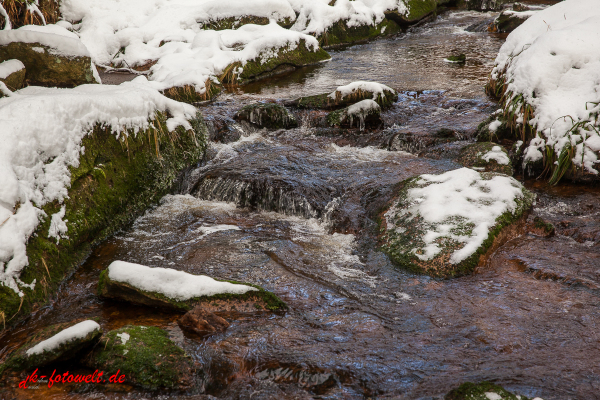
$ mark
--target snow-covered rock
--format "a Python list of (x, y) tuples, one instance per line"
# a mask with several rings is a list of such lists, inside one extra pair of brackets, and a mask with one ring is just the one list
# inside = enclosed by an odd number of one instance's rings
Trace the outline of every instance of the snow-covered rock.
[(74, 356), (83, 349), (91, 346), (97, 342), (102, 332), (100, 326), (97, 322), (90, 320), (86, 320), (73, 324), (72, 322), (53, 325), (33, 334), (33, 336), (22, 346), (9, 356), (6, 362), (6, 368), (14, 370), (28, 370), (41, 367), (54, 362), (66, 360)]
[[(85, 150), (81, 142), (98, 126), (102, 126), (117, 137), (125, 138), (147, 130), (154, 126), (157, 111), (173, 116), (166, 123), (165, 128), (172, 132), (178, 125), (191, 130), (188, 120), (196, 116), (196, 111), (194, 107), (168, 99), (139, 80), (118, 86), (84, 85), (71, 89), (53, 89), (30, 86), (0, 100), (0, 120), (2, 124), (0, 131), (0, 221), (0, 283), (23, 296), (21, 287), (34, 287), (35, 281), (26, 284), (20, 281), (20, 273), (29, 263), (26, 244), (40, 222), (48, 217), (42, 208), (52, 202), (63, 203), (69, 194), (72, 179), (70, 168), (77, 168)], [(56, 232), (60, 234), (61, 221), (55, 220)], [(124, 149), (125, 161), (127, 155)]]
[[(0, 63), (0, 97), (11, 94), (10, 92), (20, 89), (23, 85), (25, 77), (25, 67), (23, 63), (15, 59), (11, 59)], [(1, 84), (5, 84), (4, 88)]]
[(524, 163), (533, 163), (541, 160), (554, 171), (551, 182), (556, 182), (574, 165), (580, 173), (599, 175), (596, 166), (600, 149), (600, 23), (600, 0), (565, 0), (533, 15), (510, 34), (498, 55), (487, 90), (497, 95), (504, 94), (503, 105), (505, 115), (510, 116), (513, 128), (527, 144), (524, 153)]
[(324, 94), (302, 97), (286, 103), (288, 105), (303, 108), (338, 109), (367, 99), (375, 101), (381, 108), (389, 108), (398, 98), (397, 92), (393, 89), (385, 85), (376, 82), (364, 81), (356, 81), (346, 85), (340, 86), (333, 92)]
[(479, 142), (464, 147), (460, 152), (457, 162), (464, 166), (480, 171), (501, 173), (506, 175), (513, 176), (513, 171), (511, 161), (506, 150), (495, 143), (487, 142)]
[(88, 83), (100, 83), (95, 67), (91, 62), (90, 55), (86, 47), (75, 34), (60, 26), (55, 25), (37, 26), (27, 25), (15, 30), (6, 30), (0, 31), (0, 61), (11, 59), (18, 59), (26, 66), (26, 79), (32, 83), (49, 86), (70, 87)]
[(524, 216), (530, 208), (535, 197), (513, 178), (492, 173), (480, 173), (470, 168), (462, 168), (437, 175), (423, 175), (405, 181), (392, 205), (383, 215), (382, 229), (383, 248), (395, 263), (415, 271), (439, 277), (452, 277), (470, 273), (494, 249), (516, 233), (515, 224), (525, 224)]
[(345, 127), (349, 128), (358, 127), (362, 132), (365, 128), (380, 127), (383, 123), (381, 116), (381, 108), (378, 103), (370, 99), (361, 101), (341, 110), (334, 111), (328, 114), (326, 118), (328, 125), (332, 127)]
[(533, 15), (539, 11), (535, 10), (520, 11), (508, 10), (503, 10), (500, 14), (494, 21), (490, 26), (489, 30), (493, 32), (503, 33), (507, 33), (511, 32)]
[(207, 276), (190, 274), (185, 272), (167, 268), (153, 268), (142, 265), (120, 261), (114, 261), (100, 276), (98, 291), (99, 295), (108, 298), (115, 298), (139, 304), (178, 310), (190, 310), (196, 305), (209, 300), (230, 299), (258, 299), (263, 302), (266, 308), (279, 309), (286, 306), (271, 293), (252, 285), (216, 280)]

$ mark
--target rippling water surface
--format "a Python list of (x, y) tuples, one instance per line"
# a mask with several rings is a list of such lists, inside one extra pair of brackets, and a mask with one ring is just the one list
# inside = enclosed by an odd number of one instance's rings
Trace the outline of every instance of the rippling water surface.
[[(50, 303), (2, 338), (0, 358), (21, 344), (32, 331), (51, 323), (98, 316), (105, 331), (133, 323), (165, 327), (198, 365), (195, 389), (175, 395), (193, 398), (261, 399), (284, 398), (362, 399), (367, 398), (435, 399), (465, 381), (491, 380), (521, 394), (547, 399), (590, 399), (598, 397), (600, 260), (599, 189), (565, 184), (552, 189), (537, 181), (525, 182), (539, 196), (533, 213), (556, 225), (556, 235), (547, 239), (529, 233), (504, 245), (472, 276), (443, 281), (409, 273), (393, 266), (377, 248), (377, 211), (392, 197), (394, 184), (414, 175), (441, 172), (459, 167), (445, 155), (454, 145), (443, 147), (442, 156), (419, 157), (402, 151), (389, 151), (386, 142), (397, 131), (428, 135), (443, 127), (463, 133), (468, 140), (478, 123), (498, 107), (485, 97), (482, 87), (504, 37), (465, 32), (463, 28), (493, 15), (452, 11), (401, 36), (334, 51), (332, 62), (267, 82), (238, 89), (239, 94), (224, 94), (215, 104), (202, 108), (208, 121), (220, 121), (241, 139), (230, 143), (212, 143), (206, 159), (187, 175), (179, 194), (169, 195), (124, 231), (99, 246)], [(279, 295), (291, 308), (286, 314), (224, 315), (232, 324), (226, 332), (200, 340), (183, 335), (175, 322), (178, 316), (147, 308), (100, 300), (95, 294), (99, 272), (116, 259), (259, 284)], [(231, 118), (236, 109), (257, 99), (283, 99), (324, 92), (357, 79), (381, 81), (401, 91), (399, 102), (385, 114), (387, 129), (365, 139), (319, 135), (307, 114), (302, 127), (290, 131), (256, 131), (234, 124)], [(63, 386), (24, 392), (4, 391), (9, 398), (145, 398), (156, 397), (126, 386), (82, 390)], [(444, 63), (443, 58), (455, 52), (466, 52), (469, 62), (463, 67)]]

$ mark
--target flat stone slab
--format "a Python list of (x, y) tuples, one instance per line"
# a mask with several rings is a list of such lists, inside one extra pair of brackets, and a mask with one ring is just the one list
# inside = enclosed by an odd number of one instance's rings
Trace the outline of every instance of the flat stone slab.
[(185, 272), (166, 268), (151, 268), (146, 266), (120, 261), (115, 261), (100, 275), (98, 287), (98, 294), (102, 297), (122, 300), (137, 304), (170, 309), (178, 311), (188, 311), (200, 304), (220, 304), (220, 310), (229, 311), (236, 308), (236, 303), (245, 308), (274, 311), (286, 310), (287, 306), (275, 295), (255, 285), (229, 281), (216, 280), (207, 276), (189, 274)]

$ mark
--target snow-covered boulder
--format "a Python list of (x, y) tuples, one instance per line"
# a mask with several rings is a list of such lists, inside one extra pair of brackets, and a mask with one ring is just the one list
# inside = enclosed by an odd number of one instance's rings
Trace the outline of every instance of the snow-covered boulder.
[(8, 91), (14, 91), (19, 89), (23, 86), (26, 72), (24, 64), (18, 60), (12, 59), (0, 63), (0, 83), (4, 84), (5, 88), (0, 85), (0, 98), (11, 93), (4, 93), (8, 88)]
[(216, 280), (207, 276), (189, 274), (185, 272), (167, 268), (153, 268), (137, 264), (120, 261), (115, 261), (101, 274), (98, 285), (98, 295), (107, 298), (114, 298), (138, 304), (183, 311), (187, 311), (202, 303), (225, 301), (230, 300), (234, 303), (239, 300), (251, 301), (259, 308), (274, 310), (284, 309), (286, 305), (274, 295), (255, 285), (243, 284), (235, 282)]
[(95, 68), (91, 61), (90, 54), (77, 35), (58, 25), (39, 26), (35, 25), (27, 25), (15, 30), (6, 30), (0, 31), (0, 61), (12, 59), (18, 59), (26, 66), (26, 78), (29, 83), (47, 86), (70, 87), (88, 83), (101, 83)]
[(17, 371), (26, 370), (32, 370), (49, 364), (54, 362), (67, 360), (75, 356), (84, 349), (93, 346), (98, 340), (102, 333), (100, 326), (97, 322), (90, 320), (86, 320), (76, 323), (71, 322), (52, 325), (37, 332), (22, 346), (10, 355), (4, 366), (5, 369), (9, 369)]
[(498, 55), (487, 87), (488, 93), (501, 97), (504, 114), (512, 130), (525, 144), (523, 164), (542, 162), (552, 173), (550, 182), (556, 183), (566, 174), (573, 179), (598, 178), (597, 164), (600, 150), (600, 39), (600, 9), (598, 0), (566, 0), (536, 13), (509, 35)]
[(383, 125), (383, 121), (381, 117), (381, 108), (378, 103), (371, 99), (367, 99), (354, 104), (341, 110), (334, 111), (328, 114), (326, 118), (327, 124), (331, 127), (351, 128), (356, 127), (362, 131), (366, 128), (377, 128)]
[(414, 271), (437, 277), (454, 277), (470, 273), (492, 252), (505, 241), (519, 234), (519, 228), (525, 224), (525, 218), (534, 200), (534, 196), (512, 177), (490, 173), (480, 173), (470, 168), (462, 168), (437, 175), (422, 175), (403, 182), (396, 198), (382, 217), (382, 248), (396, 264)]
[(126, 383), (138, 386), (148, 390), (167, 389), (188, 389), (194, 384), (194, 367), (192, 359), (183, 350), (170, 339), (167, 331), (156, 327), (136, 326), (126, 326), (106, 333), (89, 356), (84, 359), (84, 363), (91, 368), (103, 371), (106, 377), (118, 373), (125, 376)]
[(245, 106), (235, 114), (235, 119), (241, 121), (247, 121), (261, 128), (278, 129), (287, 129), (299, 126), (297, 120), (284, 106), (272, 103), (256, 103)]
[(19, 321), (15, 314), (26, 315), (36, 302), (43, 301), (57, 288), (66, 275), (86, 257), (90, 247), (133, 219), (170, 190), (180, 171), (202, 158), (206, 144), (206, 129), (195, 107), (168, 99), (147, 85), (144, 77), (118, 86), (100, 85), (82, 85), (72, 89), (47, 88), (30, 86), (0, 100), (0, 236), (0, 310), (12, 321)]
[(507, 151), (501, 146), (497, 144), (489, 142), (481, 142), (468, 145), (461, 149), (457, 162), (464, 166), (480, 171), (501, 173), (509, 176), (513, 176), (513, 167)]
[(376, 82), (362, 81), (356, 81), (346, 85), (338, 87), (334, 92), (318, 95), (303, 97), (287, 102), (286, 105), (302, 108), (331, 109), (337, 109), (342, 108), (363, 100), (369, 99), (375, 101), (382, 109), (389, 108), (398, 98), (397, 92), (393, 89), (385, 85)]
[(533, 10), (521, 11), (507, 10), (503, 10), (500, 14), (494, 21), (490, 26), (489, 31), (493, 32), (502, 33), (507, 33), (511, 32), (527, 20), (527, 19), (539, 11)]

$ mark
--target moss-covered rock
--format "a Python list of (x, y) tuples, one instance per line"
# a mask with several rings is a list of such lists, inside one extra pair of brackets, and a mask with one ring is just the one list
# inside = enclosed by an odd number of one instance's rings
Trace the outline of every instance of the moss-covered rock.
[(297, 45), (291, 45), (269, 50), (277, 55), (264, 60), (262, 55), (248, 61), (243, 65), (239, 62), (233, 63), (226, 68), (220, 78), (221, 83), (234, 83), (243, 84), (291, 71), (306, 66), (317, 64), (331, 58), (327, 52), (321, 48), (308, 48), (304, 40), (300, 40)]
[(102, 337), (92, 352), (84, 361), (89, 367), (103, 371), (105, 376), (119, 372), (119, 376), (125, 375), (125, 383), (132, 384), (151, 390), (162, 389), (187, 389), (193, 384), (193, 375), (194, 369), (192, 360), (184, 351), (169, 339), (167, 331), (156, 327), (134, 326), (126, 326), (119, 329), (111, 331)]
[(316, 37), (323, 48), (330, 48), (359, 43), (363, 43), (376, 38), (381, 37), (394, 35), (403, 31), (397, 22), (386, 18), (377, 24), (353, 26), (348, 26), (348, 20), (342, 20), (338, 21), (332, 25), (324, 32)]
[(488, 400), (492, 399), (505, 400), (529, 400), (527, 397), (514, 395), (503, 388), (490, 382), (485, 381), (478, 384), (467, 382), (452, 390), (443, 398), (446, 400)]
[(397, 93), (392, 89), (384, 86), (380, 92), (375, 92), (364, 87), (358, 87), (350, 92), (338, 90), (331, 93), (303, 97), (286, 102), (287, 105), (305, 109), (322, 109), (333, 110), (342, 108), (356, 103), (360, 101), (369, 99), (374, 101), (383, 109), (388, 108), (397, 101), (398, 97)]
[[(250, 24), (261, 25), (268, 25), (270, 21), (269, 18), (249, 15), (238, 17), (230, 17), (218, 19), (212, 19), (202, 24), (202, 29), (213, 30), (236, 29), (244, 25)], [(281, 18), (276, 21), (278, 25), (279, 25), (285, 28), (290, 28), (294, 22), (289, 18)]]
[(97, 342), (102, 333), (99, 326), (95, 322), (91, 321), (92, 329), (89, 330), (85, 336), (73, 338), (67, 341), (61, 341), (58, 346), (50, 351), (29, 354), (26, 352), (41, 342), (51, 338), (81, 321), (74, 321), (72, 322), (62, 323), (49, 326), (35, 333), (18, 349), (12, 353), (4, 364), (0, 368), (0, 374), (5, 370), (12, 370), (16, 371), (31, 370), (50, 364), (54, 362), (68, 360), (80, 354), (84, 349), (89, 348)]
[(294, 115), (289, 112), (286, 108), (280, 105), (272, 103), (255, 103), (244, 107), (239, 111), (236, 114), (234, 118), (237, 120), (247, 121), (261, 128), (276, 129), (287, 129), (297, 127), (298, 123)]
[(46, 86), (65, 87), (74, 87), (82, 84), (97, 83), (94, 74), (93, 65), (89, 56), (70, 56), (59, 54), (51, 47), (40, 43), (13, 42), (6, 45), (0, 46), (0, 61), (12, 59), (17, 59), (25, 65), (26, 71), (26, 79), (28, 83)]
[(253, 311), (260, 310), (281, 311), (287, 309), (287, 305), (275, 295), (256, 285), (226, 280), (218, 280), (225, 282), (250, 286), (258, 289), (241, 294), (225, 293), (208, 296), (195, 297), (188, 300), (178, 300), (170, 298), (161, 293), (146, 291), (130, 284), (109, 279), (108, 269), (100, 274), (98, 286), (98, 295), (104, 298), (117, 299), (137, 304), (168, 309), (181, 312), (189, 311), (198, 305), (213, 305), (220, 311), (227, 311), (236, 310), (240, 311), (249, 310)]
[(400, 13), (396, 10), (389, 10), (385, 12), (386, 18), (394, 21), (400, 25), (407, 25), (415, 23), (432, 14), (435, 12), (439, 4), (445, 3), (445, 1), (435, 0), (409, 0), (405, 1), (408, 11), (407, 13)]
[(356, 127), (362, 131), (366, 128), (377, 128), (383, 125), (383, 121), (381, 117), (381, 108), (374, 100), (363, 100), (349, 107), (329, 113), (326, 118), (327, 124), (331, 127), (351, 128)]
[[(495, 207), (498, 199), (489, 199), (489, 186), (485, 183), (500, 175), (492, 173), (478, 173), (466, 169), (451, 171), (437, 177), (427, 175), (409, 179), (401, 183), (397, 198), (381, 217), (381, 238), (382, 248), (394, 263), (415, 272), (427, 274), (434, 277), (448, 278), (469, 274), (503, 243), (521, 234), (524, 228), (527, 215), (533, 203), (535, 196), (512, 178), (502, 176), (502, 191), (509, 192), (514, 206), (507, 202), (506, 211), (496, 217), (493, 225), (480, 225), (481, 214), (490, 212), (496, 215)], [(463, 203), (457, 199), (460, 195), (469, 203), (477, 205), (478, 216), (474, 218), (464, 216)], [(443, 196), (437, 199), (427, 198), (422, 189), (426, 188), (436, 183), (435, 192)], [(429, 214), (427, 220), (420, 210), (419, 204), (426, 204), (428, 208), (437, 207), (426, 212), (441, 216), (434, 221)], [(449, 213), (439, 208), (444, 208), (448, 202), (452, 208), (461, 203), (461, 210), (452, 209)], [(463, 196), (461, 186), (469, 186), (469, 196)], [(478, 236), (487, 226), (487, 236)], [(518, 186), (521, 196), (514, 195)], [(468, 252), (458, 253), (465, 249), (470, 244)], [(438, 185), (447, 182), (453, 182), (442, 187)], [(442, 192), (451, 189), (453, 193)], [(415, 196), (413, 189), (420, 193)], [(497, 179), (493, 185), (500, 184)], [(474, 174), (479, 176), (473, 181)]]
[[(25, 78), (26, 70), (24, 65), (19, 60), (13, 59), (0, 63), (0, 82), (4, 83), (10, 91), (15, 91), (23, 87)], [(4, 96), (0, 90), (0, 97)]]
[(92, 247), (133, 220), (170, 191), (181, 170), (200, 160), (206, 147), (206, 128), (200, 114), (191, 122), (194, 130), (187, 132), (182, 128), (170, 133), (166, 126), (166, 116), (157, 113), (154, 122), (156, 128), (117, 137), (109, 129), (98, 126), (83, 139), (84, 153), (80, 156), (79, 167), (70, 167), (71, 183), (67, 197), (61, 205), (56, 201), (45, 205), (43, 209), (49, 217), (65, 206), (66, 214), (63, 219), (68, 227), (67, 237), (58, 242), (48, 236), (51, 218), (47, 217), (39, 225), (27, 244), (27, 253), (29, 264), (21, 273), (20, 279), (25, 282), (36, 280), (35, 290), (23, 289), (25, 295), (21, 298), (10, 288), (0, 284), (0, 311), (5, 317), (7, 327), (19, 320), (19, 315), (28, 315), (35, 303), (45, 302), (69, 273), (85, 259)]
[(196, 91), (195, 87), (191, 85), (172, 87), (162, 91), (165, 96), (175, 100), (192, 104), (211, 100), (221, 92), (222, 88), (220, 84), (214, 82), (210, 79), (208, 79), (205, 84), (205, 90), (201, 93)]
[(466, 55), (461, 53), (462, 54), (455, 55), (451, 55), (446, 58), (447, 63), (448, 62), (460, 64), (464, 64), (466, 61)]
[(491, 25), (489, 31), (493, 32), (502, 33), (507, 33), (511, 32), (519, 26), (529, 18), (533, 14), (530, 12), (519, 12), (510, 10), (506, 10), (501, 12)]
[(502, 147), (494, 143), (489, 142), (473, 143), (465, 147), (461, 151), (457, 162), (466, 167), (473, 168), (481, 171), (501, 173), (507, 175), (512, 176), (514, 171), (507, 151)]

